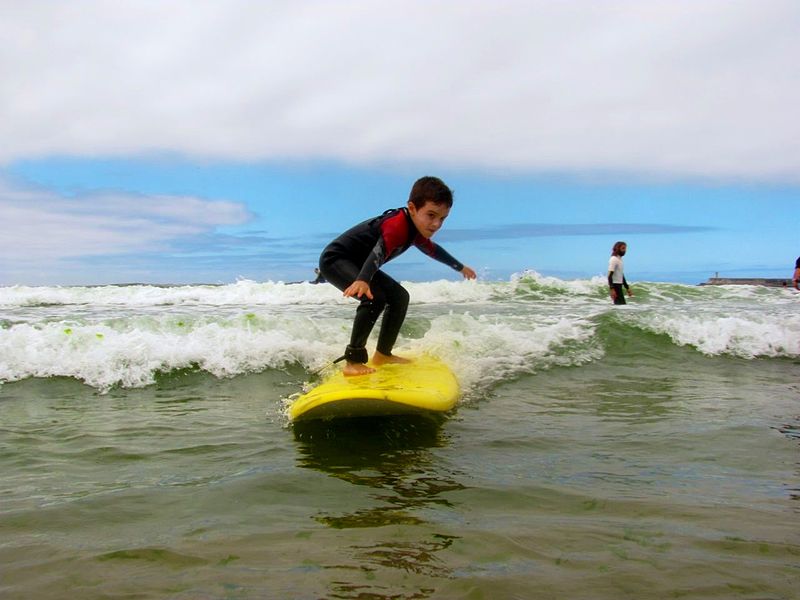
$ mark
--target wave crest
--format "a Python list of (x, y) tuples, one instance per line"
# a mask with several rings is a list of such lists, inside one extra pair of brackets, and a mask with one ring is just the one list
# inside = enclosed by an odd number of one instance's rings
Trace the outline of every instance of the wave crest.
[[(356, 303), (331, 286), (244, 281), (222, 286), (113, 286), (66, 288), (0, 288), (0, 383), (35, 377), (71, 377), (103, 390), (114, 386), (141, 387), (156, 382), (160, 374), (194, 368), (222, 377), (296, 366), (315, 372), (341, 353), (348, 340)], [(636, 295), (626, 307), (612, 307), (603, 277), (568, 281), (527, 271), (504, 282), (405, 282), (414, 303), (398, 340), (397, 353), (436, 354), (451, 364), (466, 391), (485, 388), (499, 381), (557, 366), (575, 366), (602, 359), (611, 347), (615, 354), (658, 343), (655, 334), (676, 347), (692, 348), (706, 355), (745, 357), (800, 357), (800, 317), (797, 310), (799, 295), (784, 289), (725, 289), (646, 282), (633, 284)], [(631, 345), (619, 343), (618, 329), (623, 328)]]

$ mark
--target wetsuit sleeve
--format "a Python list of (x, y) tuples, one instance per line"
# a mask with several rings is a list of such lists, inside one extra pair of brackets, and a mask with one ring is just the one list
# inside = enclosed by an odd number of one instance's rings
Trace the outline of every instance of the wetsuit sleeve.
[(448, 253), (445, 249), (420, 235), (416, 238), (414, 243), (421, 251), (437, 261), (447, 265), (459, 272), (463, 270), (464, 266), (461, 262)]
[(608, 274), (608, 284), (610, 288), (613, 287), (613, 271), (609, 271)]
[(398, 250), (402, 248), (408, 238), (408, 229), (403, 212), (398, 213), (384, 220), (380, 225), (380, 234), (375, 245), (362, 266), (357, 279), (369, 282), (382, 265)]
[(380, 238), (368, 256), (361, 269), (356, 279), (368, 282), (370, 282), (372, 278), (386, 260), (387, 255), (383, 239)]

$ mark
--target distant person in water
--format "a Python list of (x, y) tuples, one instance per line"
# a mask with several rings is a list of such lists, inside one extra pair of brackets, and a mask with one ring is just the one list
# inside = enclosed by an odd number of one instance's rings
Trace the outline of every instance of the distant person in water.
[(315, 279), (309, 283), (316, 284), (324, 283), (327, 281), (321, 273), (319, 268), (315, 268), (314, 270), (315, 274)]
[(625, 305), (626, 303), (623, 291), (623, 286), (627, 292), (628, 296), (634, 296), (624, 276), (624, 265), (623, 258), (626, 254), (627, 246), (625, 242), (619, 241), (614, 244), (609, 262), (608, 273), (608, 283), (610, 291), (610, 295), (615, 305)]
[(323, 278), (344, 292), (344, 296), (357, 298), (360, 302), (356, 310), (350, 341), (342, 358), (346, 361), (343, 373), (348, 376), (372, 373), (374, 369), (368, 365), (367, 340), (379, 316), (383, 315), (376, 351), (372, 358), (372, 364), (377, 366), (388, 363), (408, 363), (409, 359), (393, 355), (392, 351), (407, 311), (410, 295), (399, 283), (379, 269), (382, 265), (398, 256), (413, 245), (432, 258), (458, 271), (467, 279), (476, 279), (474, 270), (464, 265), (430, 239), (442, 226), (452, 207), (453, 201), (452, 191), (439, 178), (426, 176), (421, 178), (414, 183), (406, 206), (388, 210), (347, 230), (329, 244), (322, 252), (319, 267)]
[(800, 290), (800, 257), (798, 257), (796, 261), (795, 268), (792, 281), (795, 289)]

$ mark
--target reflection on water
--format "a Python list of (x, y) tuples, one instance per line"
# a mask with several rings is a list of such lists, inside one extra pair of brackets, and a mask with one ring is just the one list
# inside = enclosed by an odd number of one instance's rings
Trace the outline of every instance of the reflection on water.
[(453, 478), (453, 474), (438, 468), (430, 453), (430, 448), (446, 446), (447, 439), (441, 430), (441, 420), (419, 416), (345, 419), (295, 423), (294, 428), (295, 438), (299, 446), (299, 463), (301, 467), (315, 469), (355, 485), (368, 486), (379, 490), (372, 496), (382, 504), (373, 508), (340, 515), (326, 515), (318, 517), (321, 522), (336, 528), (373, 527), (396, 523), (420, 523), (424, 521), (411, 513), (421, 508), (432, 505), (450, 506), (449, 501), (440, 494), (464, 488)]
[[(785, 423), (777, 429), (790, 439), (800, 441), (800, 416), (795, 416), (792, 423)], [(800, 488), (796, 487), (790, 487), (788, 490), (791, 500), (800, 501)], [(800, 478), (800, 463), (797, 463), (796, 470), (799, 480)], [(794, 510), (796, 512), (800, 512), (800, 507), (796, 506)]]
[[(419, 416), (343, 419), (328, 421), (299, 422), (293, 425), (295, 439), (298, 445), (298, 466), (316, 470), (358, 486), (373, 488), (373, 506), (339, 514), (318, 514), (315, 520), (334, 529), (373, 528), (386, 527), (386, 539), (367, 544), (351, 544), (350, 555), (358, 564), (357, 574), (331, 582), (331, 595), (340, 598), (428, 598), (436, 590), (424, 586), (398, 594), (399, 589), (372, 584), (386, 569), (431, 577), (449, 577), (449, 570), (437, 554), (451, 546), (456, 537), (432, 532), (432, 524), (421, 515), (454, 508), (444, 493), (465, 489), (453, 473), (444, 468), (431, 449), (447, 446), (449, 438), (441, 431), (442, 420)], [(329, 567), (342, 573), (348, 568), (340, 564)]]

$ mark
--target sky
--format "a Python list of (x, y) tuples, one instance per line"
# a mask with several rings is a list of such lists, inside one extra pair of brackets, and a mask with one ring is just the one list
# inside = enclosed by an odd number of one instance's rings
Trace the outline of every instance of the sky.
[[(342, 231), (387, 209), (404, 205), (413, 182), (422, 175), (438, 175), (455, 191), (455, 206), (435, 240), (486, 280), (503, 280), (526, 270), (568, 279), (604, 275), (613, 242), (628, 241), (627, 280), (700, 282), (715, 274), (733, 277), (790, 277), (800, 249), (800, 35), (800, 3), (795, 0), (532, 0), (152, 1), (81, 0), (66, 2), (0, 0), (0, 285), (89, 285), (119, 283), (228, 283), (241, 279), (283, 281), (310, 280), (323, 246)], [(458, 279), (459, 275), (413, 249), (384, 267), (402, 280)]]

